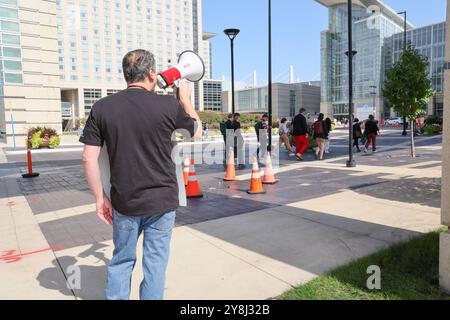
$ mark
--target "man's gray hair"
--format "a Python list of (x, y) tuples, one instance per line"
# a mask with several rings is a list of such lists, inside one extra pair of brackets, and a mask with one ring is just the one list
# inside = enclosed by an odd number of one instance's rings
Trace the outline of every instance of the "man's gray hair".
[(155, 71), (155, 58), (153, 54), (147, 50), (139, 49), (127, 53), (123, 59), (122, 66), (125, 80), (129, 84), (143, 81), (147, 78), (150, 71)]

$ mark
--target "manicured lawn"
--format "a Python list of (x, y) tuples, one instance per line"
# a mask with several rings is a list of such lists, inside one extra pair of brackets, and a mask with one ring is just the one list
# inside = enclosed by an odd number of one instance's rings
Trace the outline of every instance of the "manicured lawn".
[[(339, 268), (306, 284), (285, 293), (278, 298), (285, 300), (413, 300), (417, 299), (424, 300), (450, 300), (450, 297), (439, 290), (438, 262), (439, 256), (439, 233), (445, 230), (441, 230), (420, 237), (408, 242), (396, 245), (387, 249)], [(366, 284), (368, 277), (367, 268), (372, 265), (378, 265), (381, 269), (381, 290), (368, 290)]]

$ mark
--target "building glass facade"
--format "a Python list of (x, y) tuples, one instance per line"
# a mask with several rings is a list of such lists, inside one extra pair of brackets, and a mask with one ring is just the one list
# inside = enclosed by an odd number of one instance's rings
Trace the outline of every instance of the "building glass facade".
[[(391, 56), (392, 50), (390, 44), (389, 37), (396, 33), (403, 31), (403, 27), (398, 20), (394, 21), (391, 17), (392, 11), (387, 14), (382, 10), (378, 11), (368, 10), (368, 8), (354, 5), (352, 10), (353, 18), (353, 48), (358, 52), (354, 58), (354, 75), (353, 73), (355, 112), (360, 107), (365, 107), (373, 108), (374, 112), (380, 115), (380, 108), (373, 105), (373, 96), (372, 92), (376, 92), (376, 99), (382, 100), (382, 89), (385, 77), (386, 67), (392, 62), (384, 57)], [(329, 29), (321, 33), (321, 65), (322, 87), (321, 95), (322, 103), (326, 103), (326, 110), (321, 111), (325, 113), (331, 114), (336, 118), (348, 117), (348, 58), (345, 54), (348, 50), (348, 12), (346, 3), (329, 6)]]
[(17, 0), (0, 0), (0, 20), (1, 42), (1, 84), (19, 85), (23, 83), (22, 64), (20, 29)]
[[(437, 94), (432, 100), (428, 112), (431, 113), (442, 116), (443, 114), (443, 102), (444, 80), (445, 50), (445, 22), (414, 29), (407, 32), (407, 42), (417, 49), (422, 56), (427, 57), (430, 63), (428, 71), (432, 86)], [(391, 37), (393, 51), (392, 56), (392, 62), (395, 63), (400, 60), (403, 50), (404, 34), (399, 32)]]
[(203, 81), (203, 90), (204, 94), (203, 103), (203, 107), (205, 111), (211, 111), (222, 112), (222, 81), (216, 80), (207, 80), (209, 79)]
[[(93, 88), (100, 89), (102, 97), (107, 95), (109, 90), (119, 90), (126, 87), (122, 70), (122, 58), (129, 51), (140, 48), (145, 48), (155, 54), (157, 71), (162, 71), (176, 64), (180, 53), (186, 50), (192, 50), (202, 53), (201, 4), (201, 0), (56, 0), (56, 17), (58, 32), (58, 44), (61, 91), (73, 91), (74, 94), (63, 94), (64, 97), (78, 97), (70, 101), (76, 105), (76, 116), (82, 118), (90, 111), (90, 104), (84, 105), (84, 90)], [(196, 84), (195, 99), (197, 107), (199, 98), (202, 92)]]

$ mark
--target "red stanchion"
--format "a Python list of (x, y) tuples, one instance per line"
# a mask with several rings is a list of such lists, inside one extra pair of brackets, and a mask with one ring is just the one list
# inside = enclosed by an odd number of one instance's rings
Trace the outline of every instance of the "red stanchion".
[(34, 178), (39, 176), (40, 175), (39, 173), (35, 173), (33, 172), (32, 157), (30, 147), (29, 145), (27, 148), (27, 155), (28, 169), (28, 173), (21, 176), (24, 178)]

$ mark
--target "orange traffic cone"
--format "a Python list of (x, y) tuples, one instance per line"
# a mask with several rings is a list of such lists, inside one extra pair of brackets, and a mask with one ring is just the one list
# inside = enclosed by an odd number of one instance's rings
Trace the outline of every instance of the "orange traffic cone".
[(234, 157), (234, 152), (231, 148), (227, 164), (226, 174), (223, 180), (226, 181), (235, 181), (236, 179), (236, 173)]
[(260, 174), (257, 157), (253, 157), (253, 167), (252, 172), (250, 190), (247, 192), (250, 194), (262, 194), (266, 193), (263, 187)]
[(189, 174), (188, 183), (186, 188), (186, 192), (187, 198), (199, 198), (203, 197), (203, 195), (198, 182), (194, 165), (194, 161), (192, 160)]
[(270, 152), (266, 152), (265, 166), (266, 164), (265, 168), (263, 180), (262, 184), (271, 184), (271, 185), (275, 184), (279, 182), (280, 181), (276, 179), (275, 176), (272, 165), (271, 156)]
[(183, 161), (183, 173), (184, 183), (186, 187), (188, 184), (189, 175), (190, 169), (190, 162), (191, 162), (188, 156), (186, 156)]

